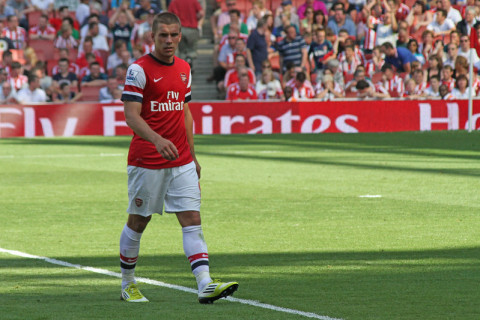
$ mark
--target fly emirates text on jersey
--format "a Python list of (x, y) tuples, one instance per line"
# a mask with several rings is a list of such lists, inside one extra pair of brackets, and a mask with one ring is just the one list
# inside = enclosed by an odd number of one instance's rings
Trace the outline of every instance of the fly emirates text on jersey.
[(184, 102), (182, 101), (178, 102), (179, 94), (179, 92), (172, 91), (168, 91), (167, 94), (167, 102), (150, 101), (151, 107), (151, 111), (153, 112), (170, 111), (174, 111), (183, 110), (184, 106)]

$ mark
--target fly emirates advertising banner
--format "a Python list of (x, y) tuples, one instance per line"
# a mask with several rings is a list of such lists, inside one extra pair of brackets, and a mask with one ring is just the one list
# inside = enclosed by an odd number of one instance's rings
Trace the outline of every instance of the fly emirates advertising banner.
[[(194, 134), (220, 134), (329, 133), (384, 132), (407, 131), (454, 130), (468, 130), (468, 101), (464, 100), (453, 101), (429, 100), (419, 101), (354, 101), (318, 102), (190, 102), (189, 106), (194, 119)], [(122, 104), (75, 103), (71, 104), (22, 105), (0, 105), (0, 137), (43, 137), (87, 135), (96, 135), (111, 136), (132, 134), (125, 121)], [(480, 100), (474, 100), (472, 121), (474, 130), (480, 129)], [(176, 112), (168, 108), (157, 108), (154, 112)]]

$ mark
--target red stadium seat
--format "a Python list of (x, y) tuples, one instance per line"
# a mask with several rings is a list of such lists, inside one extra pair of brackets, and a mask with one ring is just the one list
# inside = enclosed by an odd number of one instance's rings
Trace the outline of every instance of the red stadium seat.
[(29, 46), (33, 48), (39, 57), (41, 56), (45, 59), (50, 59), (54, 57), (55, 50), (56, 50), (53, 45), (53, 41), (48, 40), (36, 39), (31, 39), (29, 42)]
[(348, 73), (344, 74), (344, 82), (347, 83), (352, 80), (353, 80), (353, 76), (354, 78), (353, 74), (349, 74)]
[(346, 91), (345, 93), (345, 97), (348, 98), (356, 98), (357, 96), (357, 92), (353, 92), (349, 90), (350, 91)]
[(100, 89), (104, 86), (84, 86), (80, 85), (81, 89), (82, 97), (79, 99), (82, 101), (94, 101), (98, 102), (99, 100), (99, 93)]
[(42, 11), (38, 10), (39, 11), (33, 11), (27, 14), (27, 17), (29, 25), (30, 28), (34, 26), (38, 25), (39, 20), (41, 15), (42, 15)]
[(279, 71), (280, 71), (280, 59), (279, 55), (274, 55), (269, 59), (272, 67), (272, 70)]

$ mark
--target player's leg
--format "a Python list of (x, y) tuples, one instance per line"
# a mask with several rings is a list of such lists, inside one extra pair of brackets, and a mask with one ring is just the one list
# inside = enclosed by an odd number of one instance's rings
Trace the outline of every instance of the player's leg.
[(140, 248), (140, 242), (143, 232), (151, 219), (152, 213), (161, 213), (163, 209), (163, 201), (166, 191), (166, 177), (168, 176), (164, 170), (153, 170), (131, 166), (128, 166), (128, 184), (129, 206), (127, 210), (129, 214), (127, 222), (123, 229), (120, 239), (120, 263), (122, 275), (122, 291), (121, 295), (122, 299), (131, 302), (146, 302), (148, 301), (138, 289), (135, 279), (135, 270)]
[(209, 265), (208, 252), (201, 225), (200, 208), (200, 192), (197, 175), (193, 161), (192, 163), (175, 169), (174, 177), (170, 185), (165, 198), (165, 211), (175, 213), (182, 228), (184, 252), (190, 263), (192, 271), (197, 281), (199, 293), (199, 301), (202, 303), (211, 303), (218, 299), (232, 294), (238, 287), (238, 283), (234, 282), (227, 283), (213, 282), (210, 276), (209, 269)]

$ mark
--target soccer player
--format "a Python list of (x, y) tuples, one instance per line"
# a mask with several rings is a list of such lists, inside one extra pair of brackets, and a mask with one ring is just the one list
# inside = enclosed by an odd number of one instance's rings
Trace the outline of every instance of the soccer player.
[(181, 23), (177, 16), (166, 11), (155, 17), (152, 26), (152, 36), (156, 46), (153, 52), (143, 56), (129, 67), (122, 96), (126, 121), (134, 133), (130, 146), (128, 161), (128, 183), (129, 205), (127, 211), (129, 215), (120, 238), (120, 262), (122, 274), (121, 299), (131, 302), (148, 302), (137, 287), (134, 275), (142, 234), (154, 213), (162, 214), (164, 205), (166, 213), (175, 213), (182, 228), (184, 251), (189, 261), (198, 285), (198, 299), (200, 303), (212, 303), (216, 300), (233, 294), (238, 288), (238, 282), (224, 282), (212, 281), (209, 272), (209, 262), (207, 248), (202, 231), (200, 213), (200, 196), (199, 181), (201, 168), (195, 156), (193, 136), (193, 120), (187, 103), (191, 100), (191, 70), (187, 62), (174, 56), (181, 39)]

